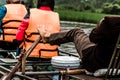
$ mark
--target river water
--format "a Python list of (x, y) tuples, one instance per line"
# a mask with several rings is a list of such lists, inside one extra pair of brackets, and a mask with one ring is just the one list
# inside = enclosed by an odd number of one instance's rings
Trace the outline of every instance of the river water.
[[(69, 21), (61, 21), (61, 24), (60, 25), (61, 25), (61, 30), (70, 30), (70, 29), (74, 29), (75, 27), (79, 27), (83, 29), (88, 36), (92, 29), (96, 26), (96, 24), (90, 24), (91, 23), (69, 22)], [(73, 56), (75, 55), (75, 56), (78, 56), (78, 54), (73, 43), (72, 42), (66, 43), (65, 44), (62, 44), (60, 45), (59, 50), (61, 55), (62, 54), (63, 55), (64, 53), (67, 53), (67, 54), (72, 54)], [(63, 54), (62, 53), (63, 53)]]

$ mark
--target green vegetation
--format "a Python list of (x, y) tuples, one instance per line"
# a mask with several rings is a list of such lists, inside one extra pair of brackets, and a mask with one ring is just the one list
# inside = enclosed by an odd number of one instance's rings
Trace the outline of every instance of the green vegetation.
[[(71, 0), (55, 0), (56, 3), (55, 7), (55, 11), (59, 13), (60, 17), (60, 20), (72, 21), (83, 22), (94, 23), (98, 23), (103, 17), (111, 14), (112, 15), (120, 15), (120, 0), (73, 0), (75, 1)], [(32, 7), (37, 7), (37, 0), (24, 0), (25, 3), (27, 7), (31, 6)], [(2, 3), (6, 1), (2, 0), (0, 2), (1, 6), (2, 5), (4, 4)]]
[(56, 0), (55, 12), (56, 10), (59, 13), (60, 17), (61, 20), (74, 21), (82, 22), (95, 23), (99, 22), (101, 18), (102, 19), (104, 16), (113, 15), (120, 15), (120, 0), (74, 0), (76, 1), (70, 0)]
[(71, 0), (66, 0), (68, 1), (64, 0), (57, 0), (59, 1), (56, 0), (56, 4), (58, 9), (67, 10), (65, 9), (70, 10), (81, 11), (79, 12), (83, 11), (87, 11), (96, 13), (100, 13), (115, 14), (120, 14), (120, 0), (73, 0), (75, 1)]
[(96, 23), (105, 16), (110, 15), (110, 14), (94, 13), (88, 12), (71, 11), (72, 10), (54, 10), (59, 13), (60, 19), (61, 20), (72, 21), (85, 22), (92, 23)]

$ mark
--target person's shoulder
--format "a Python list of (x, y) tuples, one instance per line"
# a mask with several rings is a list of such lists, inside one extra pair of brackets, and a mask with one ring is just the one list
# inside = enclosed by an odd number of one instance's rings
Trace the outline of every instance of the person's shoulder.
[(6, 7), (5, 6), (0, 6), (0, 10), (4, 10), (2, 11), (6, 10)]
[(6, 7), (4, 6), (0, 6), (0, 9), (5, 10), (6, 10)]

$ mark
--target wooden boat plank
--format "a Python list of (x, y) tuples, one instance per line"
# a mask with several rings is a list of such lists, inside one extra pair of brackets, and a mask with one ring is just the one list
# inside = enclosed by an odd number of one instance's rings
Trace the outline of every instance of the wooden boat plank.
[[(70, 77), (74, 79), (77, 80), (120, 80), (120, 78), (108, 78), (100, 77), (96, 77), (84, 74), (80, 74), (78, 75), (69, 75)], [(76, 78), (77, 79), (75, 79), (75, 78)]]

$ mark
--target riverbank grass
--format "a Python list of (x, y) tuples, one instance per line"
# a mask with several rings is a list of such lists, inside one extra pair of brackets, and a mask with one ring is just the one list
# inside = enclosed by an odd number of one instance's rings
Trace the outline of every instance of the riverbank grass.
[(96, 23), (100, 21), (103, 17), (110, 15), (111, 14), (102, 14), (98, 13), (84, 12), (73, 11), (67, 10), (56, 10), (57, 13), (58, 11), (60, 18), (60, 20), (72, 21), (83, 22), (92, 23)]

